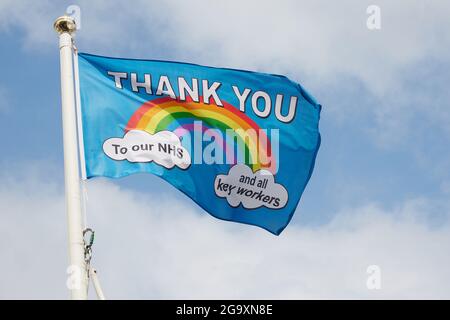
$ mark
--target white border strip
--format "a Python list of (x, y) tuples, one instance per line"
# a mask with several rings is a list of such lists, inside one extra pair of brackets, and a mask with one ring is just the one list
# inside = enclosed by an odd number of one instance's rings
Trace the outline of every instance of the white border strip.
[(74, 66), (75, 88), (75, 92), (77, 120), (78, 134), (78, 144), (79, 148), (81, 176), (82, 180), (87, 180), (86, 171), (86, 167), (84, 147), (84, 142), (83, 131), (81, 111), (81, 104), (80, 91), (79, 78), (78, 55), (76, 47), (73, 51), (74, 59)]

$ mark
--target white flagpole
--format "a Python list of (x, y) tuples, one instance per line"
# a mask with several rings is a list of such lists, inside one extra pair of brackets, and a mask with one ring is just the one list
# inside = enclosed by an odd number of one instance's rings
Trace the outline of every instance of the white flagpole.
[(78, 157), (76, 113), (72, 54), (73, 50), (73, 40), (72, 35), (76, 30), (75, 22), (70, 16), (61, 16), (54, 23), (54, 27), (59, 35), (60, 63), (61, 73), (62, 114), (63, 126), (64, 164), (66, 205), (68, 224), (69, 251), (70, 261), (71, 281), (68, 282), (71, 293), (71, 299), (78, 300), (83, 300), (87, 299), (88, 278), (84, 256), (84, 249), (80, 187), (79, 161)]

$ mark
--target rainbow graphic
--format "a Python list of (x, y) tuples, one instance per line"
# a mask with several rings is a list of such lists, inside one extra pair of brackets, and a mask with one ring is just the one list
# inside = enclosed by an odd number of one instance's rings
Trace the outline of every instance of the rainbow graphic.
[[(223, 107), (212, 104), (206, 104), (201, 100), (197, 102), (191, 100), (183, 101), (173, 99), (169, 97), (165, 97), (146, 102), (132, 115), (126, 127), (126, 131), (135, 129), (146, 131), (151, 134), (166, 130), (172, 131), (180, 137), (199, 129), (194, 125), (194, 121), (202, 121), (202, 134), (214, 132), (211, 128), (221, 130), (222, 135), (213, 135), (215, 143), (222, 147), (228, 163), (231, 157), (233, 163), (237, 163), (237, 159), (245, 159), (245, 162), (254, 172), (263, 168), (275, 174), (275, 160), (272, 156), (271, 149), (271, 143), (266, 134), (255, 122), (242, 112), (233, 106), (225, 102)], [(230, 130), (238, 140), (236, 155), (234, 139), (223, 139), (230, 134)], [(237, 156), (240, 151), (240, 157)]]

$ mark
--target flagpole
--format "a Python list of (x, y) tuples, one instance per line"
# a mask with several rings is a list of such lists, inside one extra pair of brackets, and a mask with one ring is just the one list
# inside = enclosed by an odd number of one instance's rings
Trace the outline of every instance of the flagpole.
[(59, 35), (60, 62), (61, 74), (62, 113), (63, 129), (64, 159), (65, 190), (66, 206), (68, 224), (69, 256), (70, 262), (70, 269), (71, 274), (68, 283), (71, 294), (71, 299), (76, 300), (83, 300), (87, 299), (88, 278), (84, 256), (84, 249), (80, 187), (79, 160), (77, 142), (77, 132), (73, 66), (72, 54), (73, 52), (73, 40), (72, 35), (76, 30), (75, 22), (70, 16), (60, 16), (54, 23), (54, 28)]

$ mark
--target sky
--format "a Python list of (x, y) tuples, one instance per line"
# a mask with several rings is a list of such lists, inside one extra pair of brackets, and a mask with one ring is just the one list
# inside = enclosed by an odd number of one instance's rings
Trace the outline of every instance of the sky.
[[(113, 299), (213, 299), (219, 298), (274, 299), (450, 299), (450, 92), (447, 87), (450, 80), (450, 3), (444, 0), (418, 1), (248, 1), (25, 1), (0, 0), (0, 134), (1, 138), (0, 180), (0, 299), (66, 299), (70, 295), (65, 285), (68, 260), (64, 191), (58, 38), (51, 25), (72, 3), (81, 9), (81, 28), (76, 35), (76, 45), (80, 51), (101, 55), (132, 58), (171, 60), (281, 74), (301, 83), (323, 106), (320, 125), (322, 141), (313, 175), (307, 186), (291, 223), (278, 238), (256, 227), (216, 220), (167, 183), (151, 174), (140, 174), (116, 180), (98, 179), (88, 181), (85, 186), (88, 225), (97, 231), (92, 264), (97, 268), (106, 297)], [(380, 7), (381, 29), (370, 30), (367, 26), (369, 4)], [(370, 290), (368, 266), (378, 266), (381, 288)]]

